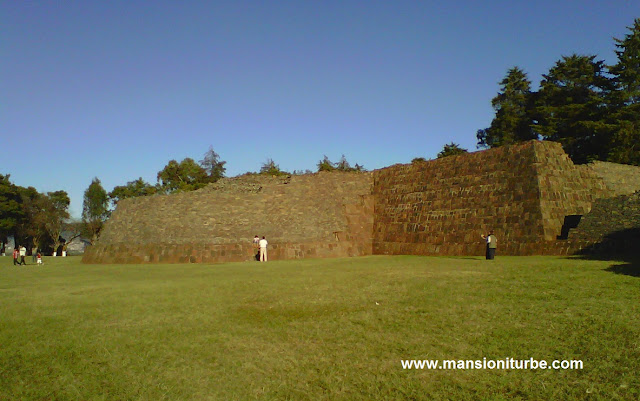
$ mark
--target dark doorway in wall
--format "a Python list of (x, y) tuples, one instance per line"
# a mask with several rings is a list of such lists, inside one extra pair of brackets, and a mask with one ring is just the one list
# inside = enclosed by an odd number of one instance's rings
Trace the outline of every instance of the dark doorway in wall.
[(564, 240), (568, 239), (569, 233), (570, 230), (577, 227), (581, 219), (582, 215), (569, 215), (565, 216), (563, 225), (561, 229), (561, 234), (556, 238), (560, 240)]

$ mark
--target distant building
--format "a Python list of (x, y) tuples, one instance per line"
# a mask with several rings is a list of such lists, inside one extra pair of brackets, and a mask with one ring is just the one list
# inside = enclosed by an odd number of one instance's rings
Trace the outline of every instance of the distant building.
[[(60, 236), (65, 239), (66, 249), (67, 255), (83, 255), (87, 246), (90, 245), (90, 241), (87, 239), (80, 236), (75, 236), (74, 238), (74, 233), (70, 231), (63, 231)], [(71, 239), (69, 243), (66, 243), (67, 239)]]
[(15, 247), (15, 241), (13, 236), (9, 236), (8, 238), (7, 236), (6, 242), (4, 242), (0, 245), (0, 249), (4, 250), (5, 255), (11, 255)]

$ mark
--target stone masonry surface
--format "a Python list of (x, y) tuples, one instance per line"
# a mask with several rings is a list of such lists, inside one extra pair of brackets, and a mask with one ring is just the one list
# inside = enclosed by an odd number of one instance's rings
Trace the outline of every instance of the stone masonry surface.
[[(374, 191), (375, 213), (373, 240), (373, 254), (482, 255), (485, 248), (480, 235), (493, 228), (498, 239), (498, 253), (514, 255), (545, 254), (564, 254), (571, 253), (588, 245), (588, 241), (558, 241), (566, 215), (587, 214), (594, 201), (612, 194), (605, 181), (595, 173), (591, 167), (574, 165), (558, 143), (533, 141), (521, 144), (408, 165), (396, 165), (374, 172)], [(628, 169), (620, 169), (615, 172), (620, 175), (630, 174)], [(630, 167), (635, 173), (640, 171), (637, 167)]]
[[(374, 254), (483, 255), (485, 245), (480, 235), (493, 228), (498, 237), (498, 255), (571, 254), (591, 246), (602, 238), (604, 227), (590, 229), (578, 227), (572, 230), (568, 240), (558, 240), (566, 216), (582, 214), (584, 222), (605, 218), (602, 209), (622, 207), (620, 203), (607, 203), (599, 200), (632, 193), (640, 188), (640, 168), (600, 162), (581, 166), (574, 165), (558, 143), (531, 141), (525, 143), (423, 162), (392, 166), (368, 173), (322, 173), (281, 177), (250, 175), (224, 179), (198, 191), (162, 196), (154, 196), (123, 200), (104, 227), (100, 240), (86, 252), (83, 261), (93, 263), (214, 262), (251, 260), (255, 253), (251, 241), (255, 234), (268, 237), (270, 259), (356, 256)], [(597, 217), (589, 217), (592, 208), (598, 208)]]
[(597, 161), (584, 166), (591, 170), (599, 177), (605, 181), (610, 191), (610, 196), (627, 195), (631, 194), (640, 189), (640, 167), (606, 162)]
[(373, 222), (371, 191), (372, 173), (342, 173), (338, 172), (294, 176), (283, 178), (252, 175), (222, 180), (215, 184), (197, 191), (164, 196), (153, 196), (122, 200), (105, 226), (99, 242), (84, 257), (85, 262), (118, 261), (122, 263), (130, 262), (227, 261), (250, 260), (253, 254), (252, 241), (254, 235), (265, 236), (269, 242), (269, 257), (274, 258), (318, 257), (366, 255), (371, 253), (370, 234)]
[(615, 237), (634, 230), (632, 237), (639, 239), (637, 231), (640, 231), (640, 190), (630, 195), (622, 195), (612, 198), (600, 199), (595, 202), (590, 213), (584, 216), (575, 230), (570, 231), (569, 238), (590, 241), (595, 241), (600, 240), (606, 237)]

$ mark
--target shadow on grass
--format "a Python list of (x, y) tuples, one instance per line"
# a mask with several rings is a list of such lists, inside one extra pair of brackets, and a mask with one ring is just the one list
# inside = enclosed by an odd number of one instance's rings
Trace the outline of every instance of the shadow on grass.
[(625, 275), (636, 277), (640, 277), (640, 262), (636, 261), (635, 262), (617, 265), (613, 265), (603, 270), (613, 273)]
[(631, 228), (610, 233), (605, 236), (601, 241), (586, 248), (581, 251), (579, 257), (584, 259), (623, 262), (622, 264), (614, 264), (604, 270), (609, 272), (636, 277), (640, 277), (640, 228)]

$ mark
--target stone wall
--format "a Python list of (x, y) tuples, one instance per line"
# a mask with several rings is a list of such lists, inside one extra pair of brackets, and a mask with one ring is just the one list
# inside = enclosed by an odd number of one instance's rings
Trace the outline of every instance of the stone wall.
[(542, 212), (542, 223), (544, 227), (544, 240), (549, 241), (555, 240), (561, 233), (566, 215), (583, 215), (589, 212), (594, 201), (604, 197), (610, 196), (611, 192), (606, 183), (589, 168), (585, 166), (575, 166), (558, 143), (548, 142), (533, 142), (533, 147), (535, 154), (535, 161), (534, 166), (536, 171), (540, 208)]
[(619, 236), (624, 236), (626, 232), (630, 234), (640, 231), (640, 190), (630, 195), (620, 195), (613, 198), (600, 199), (595, 202), (590, 213), (583, 216), (577, 228), (570, 231), (569, 236), (570, 239), (595, 242), (600, 241), (607, 237), (612, 238)]
[(542, 235), (541, 214), (537, 201), (536, 182), (533, 166), (534, 154), (529, 147), (522, 146), (514, 149), (506, 148), (448, 157), (426, 162), (392, 166), (375, 172), (374, 181), (375, 219), (373, 237), (373, 253), (378, 254), (422, 254), (443, 255), (482, 254), (484, 247), (480, 236), (493, 227), (501, 243), (507, 243), (509, 238), (529, 238), (533, 241)]
[(640, 190), (640, 167), (636, 166), (619, 164), (606, 162), (597, 161), (584, 166), (585, 168), (590, 170), (596, 175), (602, 179), (606, 184), (611, 196), (628, 195)]
[(252, 241), (254, 235), (265, 236), (269, 242), (269, 256), (274, 259), (287, 258), (354, 256), (371, 254), (371, 233), (373, 222), (373, 203), (371, 197), (372, 173), (347, 173), (333, 172), (282, 178), (258, 176), (246, 176), (222, 180), (201, 190), (165, 196), (153, 196), (122, 200), (105, 226), (99, 242), (86, 253), (84, 262), (116, 262), (120, 263), (201, 261), (237, 261), (250, 260), (253, 254)]
[(526, 143), (408, 165), (398, 165), (376, 171), (374, 177), (375, 219), (373, 237), (373, 254), (478, 255), (484, 254), (484, 245), (480, 235), (491, 229), (495, 230), (501, 254), (520, 255), (569, 252), (566, 242), (554, 242), (561, 233), (565, 215), (587, 213), (593, 201), (606, 193), (606, 185), (591, 172), (573, 165), (558, 143), (531, 141)]
[[(99, 242), (85, 253), (83, 261), (93, 263), (214, 262), (244, 261), (253, 259), (252, 239), (255, 234), (268, 237), (270, 259), (282, 259), (355, 256), (375, 254), (460, 255), (483, 255), (485, 245), (480, 235), (493, 228), (498, 239), (498, 254), (503, 255), (557, 255), (570, 254), (593, 248), (602, 238), (592, 234), (607, 229), (587, 222), (610, 219), (601, 211), (617, 206), (598, 200), (640, 189), (640, 168), (604, 163), (575, 166), (558, 143), (531, 141), (525, 143), (418, 163), (391, 166), (369, 173), (323, 173), (281, 178), (251, 175), (222, 180), (198, 191), (173, 195), (144, 197), (121, 201), (104, 228)], [(571, 230), (564, 217), (583, 216), (577, 229)]]

